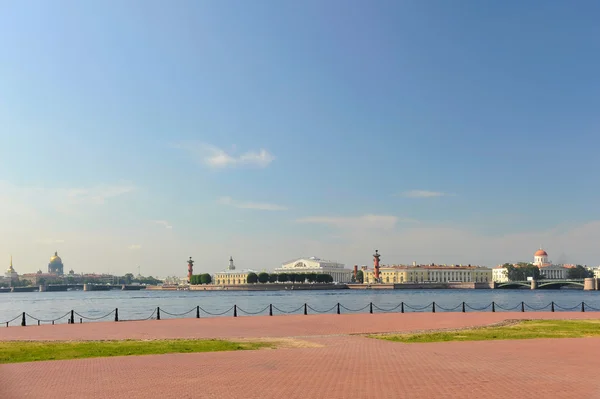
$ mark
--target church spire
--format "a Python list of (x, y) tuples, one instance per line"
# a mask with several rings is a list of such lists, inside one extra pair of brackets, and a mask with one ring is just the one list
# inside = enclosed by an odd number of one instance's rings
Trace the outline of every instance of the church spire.
[(230, 256), (229, 265), (229, 270), (235, 270), (234, 262), (232, 256)]
[(11, 254), (10, 256), (10, 267), (12, 268), (13, 267), (12, 256)]

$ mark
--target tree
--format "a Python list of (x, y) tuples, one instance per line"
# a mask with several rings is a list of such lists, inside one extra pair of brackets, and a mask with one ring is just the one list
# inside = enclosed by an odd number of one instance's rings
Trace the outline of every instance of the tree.
[(316, 278), (316, 282), (319, 283), (325, 283), (326, 277), (326, 275), (324, 274), (317, 274)]
[(359, 283), (363, 283), (364, 281), (364, 275), (362, 270), (358, 270), (357, 273), (356, 278), (356, 282)]
[(288, 275), (288, 281), (289, 281), (293, 283), (297, 282), (296, 281), (297, 274), (295, 273), (291, 273), (289, 274)]
[(584, 267), (580, 265), (578, 265), (574, 268), (572, 268), (567, 271), (567, 278), (570, 279), (579, 279), (593, 277), (593, 272), (591, 272)]
[(282, 283), (287, 282), (289, 279), (287, 274), (285, 273), (279, 273), (277, 276), (277, 280)]
[(307, 273), (306, 278), (311, 283), (316, 281), (317, 275), (316, 273), (312, 272), (311, 273)]
[(124, 275), (125, 280), (125, 284), (130, 285), (132, 282), (134, 278), (134, 275), (132, 273), (128, 273)]
[(269, 274), (265, 272), (260, 272), (262, 273), (259, 273), (257, 277), (258, 277), (258, 281), (263, 284), (268, 282), (269, 280)]
[(201, 284), (200, 283), (200, 275), (192, 275), (190, 278), (190, 284), (195, 285)]
[(268, 276), (268, 280), (270, 283), (274, 283), (278, 281), (278, 278), (277, 280), (278, 275), (276, 274), (271, 274)]
[(296, 282), (300, 283), (304, 283), (306, 279), (306, 274), (304, 273), (300, 273), (296, 274)]
[(256, 273), (252, 272), (250, 272), (247, 277), (247, 283), (250, 284), (254, 284), (258, 282), (258, 277)]
[(212, 278), (210, 274), (206, 273), (200, 275), (200, 284), (209, 284), (212, 282)]
[(327, 283), (333, 283), (334, 280), (332, 276), (328, 274), (325, 275), (326, 277), (324, 282)]

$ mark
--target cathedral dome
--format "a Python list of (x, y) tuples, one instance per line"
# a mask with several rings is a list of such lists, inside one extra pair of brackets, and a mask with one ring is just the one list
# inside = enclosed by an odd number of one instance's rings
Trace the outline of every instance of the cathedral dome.
[(541, 249), (539, 249), (539, 250), (535, 252), (534, 256), (548, 256), (547, 252), (545, 250)]
[(57, 252), (55, 252), (54, 257), (53, 255), (50, 259), (50, 263), (62, 263), (62, 259), (58, 256)]
[(59, 275), (63, 275), (63, 270), (64, 266), (62, 260), (58, 255), (56, 251), (54, 255), (54, 256), (51, 257), (48, 266), (48, 273), (54, 273)]

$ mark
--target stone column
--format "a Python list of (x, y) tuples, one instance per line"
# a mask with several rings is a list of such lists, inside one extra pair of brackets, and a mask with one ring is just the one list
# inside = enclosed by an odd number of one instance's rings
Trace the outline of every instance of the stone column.
[(584, 281), (584, 289), (585, 291), (590, 290), (595, 290), (597, 285), (595, 279), (593, 278), (585, 278)]
[(39, 285), (39, 292), (45, 292), (46, 290), (46, 286), (44, 285)]
[(537, 280), (531, 280), (531, 289), (533, 290), (537, 289), (538, 285), (538, 284)]

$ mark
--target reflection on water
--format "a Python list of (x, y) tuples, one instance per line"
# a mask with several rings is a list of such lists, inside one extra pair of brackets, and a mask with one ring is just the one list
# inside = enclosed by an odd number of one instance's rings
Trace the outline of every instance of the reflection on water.
[[(463, 300), (468, 305), (466, 310), (484, 308), (494, 302), (498, 305), (496, 311), (506, 308), (520, 307), (522, 301), (527, 304), (526, 311), (547, 306), (546, 310), (550, 310), (549, 304), (553, 301), (557, 304), (556, 311), (566, 308), (579, 306), (583, 300), (589, 306), (586, 310), (600, 309), (600, 291), (562, 290), (498, 290), (363, 290), (250, 292), (212, 291), (122, 291), (86, 292), (82, 291), (60, 292), (0, 293), (0, 322), (5, 322), (24, 312), (41, 319), (50, 319), (62, 316), (72, 309), (84, 316), (99, 317), (118, 308), (120, 320), (148, 318), (157, 307), (161, 307), (161, 319), (171, 318), (166, 312), (176, 314), (192, 311), (184, 317), (196, 317), (196, 305), (211, 313), (225, 312), (235, 304), (239, 307), (238, 316), (244, 315), (243, 311), (254, 312), (265, 310), (260, 314), (268, 314), (269, 303), (275, 305), (274, 314), (278, 313), (277, 309), (288, 312), (294, 310), (301, 315), (304, 302), (314, 309), (335, 313), (338, 301), (342, 306), (341, 312), (346, 313), (363, 308), (362, 312), (368, 312), (368, 305), (372, 302), (376, 309), (393, 309), (402, 302), (406, 303), (405, 312), (436, 302), (438, 312), (460, 306), (454, 311), (460, 311)], [(20, 318), (10, 324), (17, 326), (20, 322)], [(207, 317), (207, 313), (201, 312), (201, 317)], [(223, 316), (233, 315), (231, 310)], [(110, 321), (113, 316), (102, 321)], [(401, 311), (399, 306), (395, 311)]]

